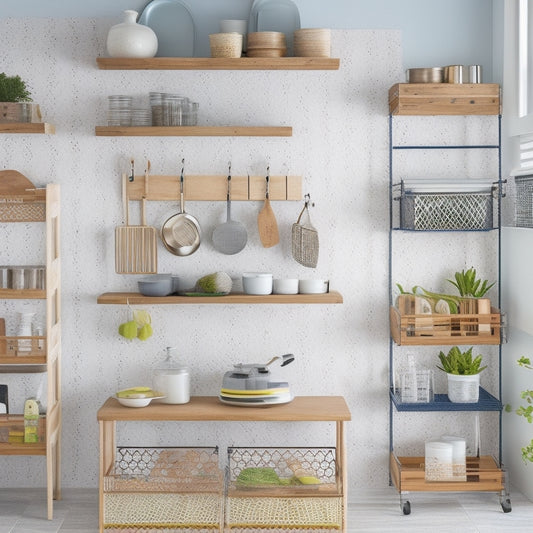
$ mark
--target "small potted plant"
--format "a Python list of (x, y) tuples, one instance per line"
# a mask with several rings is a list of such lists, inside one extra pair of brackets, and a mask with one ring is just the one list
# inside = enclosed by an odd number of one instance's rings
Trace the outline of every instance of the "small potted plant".
[(448, 396), (451, 402), (458, 403), (476, 403), (479, 399), (480, 372), (486, 368), (486, 366), (481, 367), (482, 355), (473, 357), (472, 353), (473, 347), (463, 352), (456, 345), (450, 349), (447, 355), (440, 351), (439, 358), (442, 366), (436, 365), (441, 370), (446, 372), (448, 380)]
[(3, 71), (0, 75), (0, 122), (31, 122), (32, 118), (32, 104), (27, 102), (32, 102), (31, 94), (25, 82), (18, 76), (7, 76)]

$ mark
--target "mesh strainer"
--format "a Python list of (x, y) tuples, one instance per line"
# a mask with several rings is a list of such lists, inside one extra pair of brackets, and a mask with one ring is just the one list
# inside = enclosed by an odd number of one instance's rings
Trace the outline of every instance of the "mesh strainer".
[[(318, 262), (319, 248), (319, 243), (318, 234), (311, 222), (308, 206), (310, 199), (310, 195), (306, 193), (304, 206), (296, 222), (292, 226), (292, 253), (293, 257), (296, 261), (304, 266), (311, 268), (315, 268)], [(306, 217), (306, 221), (302, 222), (302, 217), (305, 213)]]

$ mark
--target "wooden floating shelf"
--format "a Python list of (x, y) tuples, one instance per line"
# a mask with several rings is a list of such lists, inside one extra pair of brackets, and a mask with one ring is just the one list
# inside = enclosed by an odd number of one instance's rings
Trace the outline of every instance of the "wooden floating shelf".
[(154, 297), (144, 296), (139, 293), (133, 292), (110, 292), (102, 294), (97, 298), (97, 304), (116, 304), (121, 305), (132, 304), (136, 305), (147, 304), (243, 304), (339, 304), (343, 303), (343, 297), (338, 291), (330, 291), (329, 293), (319, 294), (311, 294), (279, 295), (275, 294), (262, 296), (252, 295), (241, 293), (231, 293), (225, 296), (182, 296), (174, 295), (162, 297)]
[(340, 65), (340, 58), (312, 57), (251, 58), (201, 58), (167, 57), (143, 58), (106, 58), (98, 57), (96, 61), (99, 69), (106, 70), (338, 70)]
[(55, 126), (51, 124), (47, 123), (0, 123), (0, 133), (30, 134), (55, 134)]
[(0, 299), (46, 299), (46, 291), (38, 289), (0, 289)]
[(500, 94), (500, 88), (498, 84), (464, 84), (442, 83), (398, 83), (389, 89), (389, 112), (394, 115), (497, 115), (501, 113)]
[(124, 126), (95, 126), (95, 136), (206, 136), (239, 136), (262, 137), (288, 137), (292, 136), (292, 127), (277, 126), (132, 126), (128, 127)]
[[(128, 176), (123, 173), (123, 181), (126, 187), (126, 193), (128, 200), (142, 200), (143, 196), (146, 200), (163, 201), (179, 201), (180, 176), (149, 175), (148, 186), (145, 188), (145, 175), (134, 176), (134, 181), (129, 181)], [(184, 199), (188, 201), (227, 201), (227, 175), (184, 175)], [(231, 176), (231, 201), (264, 201), (266, 194), (266, 176)], [(269, 176), (269, 196), (271, 201), (293, 200), (297, 201), (302, 199), (302, 176)]]

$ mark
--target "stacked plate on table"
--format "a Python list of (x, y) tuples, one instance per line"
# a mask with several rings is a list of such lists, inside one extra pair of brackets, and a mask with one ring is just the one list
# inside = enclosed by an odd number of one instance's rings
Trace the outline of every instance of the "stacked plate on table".
[(260, 390), (256, 389), (245, 390), (221, 388), (219, 397), (220, 401), (227, 404), (248, 407), (263, 406), (288, 403), (293, 400), (293, 396), (290, 391), (289, 386), (287, 382), (270, 382), (268, 388)]
[(287, 53), (286, 37), (284, 33), (273, 31), (262, 31), (248, 34), (247, 39), (247, 57), (284, 57)]
[(331, 29), (321, 29), (307, 28), (294, 31), (294, 55), (298, 57), (331, 57)]

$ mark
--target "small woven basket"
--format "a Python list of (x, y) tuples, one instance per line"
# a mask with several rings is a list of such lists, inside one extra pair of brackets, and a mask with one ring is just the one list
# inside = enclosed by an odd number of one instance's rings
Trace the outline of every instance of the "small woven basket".
[[(308, 207), (308, 202), (307, 200), (296, 222), (292, 226), (292, 254), (294, 259), (299, 263), (306, 267), (313, 268), (317, 267), (319, 252), (319, 243), (318, 234), (311, 222)], [(301, 222), (302, 216), (306, 212), (307, 218), (305, 223)]]
[(240, 33), (232, 32), (234, 33), (224, 33), (210, 34), (209, 37), (210, 43), (211, 57), (237, 58), (241, 57), (243, 37)]

